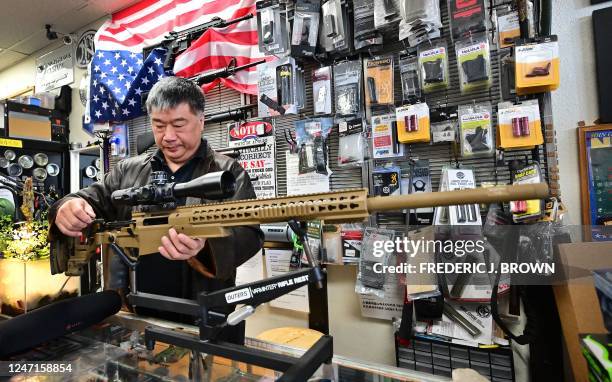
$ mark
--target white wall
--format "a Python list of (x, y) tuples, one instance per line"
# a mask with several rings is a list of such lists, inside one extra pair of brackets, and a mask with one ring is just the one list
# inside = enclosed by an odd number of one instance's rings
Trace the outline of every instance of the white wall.
[[(15, 64), (11, 67), (0, 72), (0, 99), (4, 99), (13, 94), (34, 85), (36, 68), (35, 62), (37, 58), (49, 52), (62, 46), (61, 38), (45, 48), (41, 49), (25, 59)], [(82, 123), (81, 118), (85, 109), (80, 100), (79, 95), (79, 90), (80, 82), (85, 70), (74, 67), (74, 82), (70, 85), (72, 89), (72, 111), (69, 118), (70, 132), (69, 142), (80, 142), (84, 143), (96, 139), (82, 130)], [(105, 17), (83, 28), (76, 33), (79, 37), (82, 32), (86, 30), (93, 29), (97, 30), (105, 19)]]
[(598, 110), (597, 90), (594, 46), (592, 24), (592, 14), (593, 10), (612, 6), (612, 2), (608, 2), (594, 6), (590, 6), (590, 0), (553, 0), (552, 33), (559, 36), (559, 41), (561, 60), (560, 67), (561, 73), (560, 86), (552, 95), (553, 120), (557, 138), (559, 158), (560, 180), (562, 198), (570, 214), (570, 221), (574, 224), (581, 224), (580, 199), (579, 166), (576, 123), (583, 120), (589, 126), (599, 117)]

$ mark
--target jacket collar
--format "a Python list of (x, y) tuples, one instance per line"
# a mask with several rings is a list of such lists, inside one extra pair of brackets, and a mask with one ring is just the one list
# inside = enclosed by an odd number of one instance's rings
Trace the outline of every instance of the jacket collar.
[[(202, 138), (198, 149), (190, 160), (192, 160), (195, 158), (201, 159), (203, 164), (205, 168), (209, 168), (210, 164), (214, 158), (214, 152), (208, 143), (206, 139)], [(166, 161), (162, 151), (158, 148), (150, 158), (149, 160), (157, 165), (163, 165)]]

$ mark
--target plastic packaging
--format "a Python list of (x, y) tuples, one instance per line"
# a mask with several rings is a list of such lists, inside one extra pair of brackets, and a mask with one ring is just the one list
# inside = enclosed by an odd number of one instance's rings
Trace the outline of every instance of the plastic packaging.
[(456, 142), (458, 126), (458, 114), (456, 106), (451, 106), (447, 107), (439, 107), (430, 110), (431, 128), (432, 143), (452, 142)]
[(354, 46), (356, 50), (367, 49), (371, 51), (375, 51), (382, 48), (383, 40), (382, 36), (375, 26), (374, 21), (374, 2), (371, 0), (353, 0), (354, 18)]
[[(536, 199), (532, 200), (510, 201), (510, 207), (513, 217), (513, 221), (517, 223), (527, 221), (539, 219), (542, 215), (543, 207), (543, 201)], [(512, 172), (512, 181), (513, 185), (522, 184), (536, 184), (542, 182), (542, 178), (539, 163), (535, 162), (526, 166), (514, 169)]]
[(331, 84), (332, 68), (329, 66), (314, 70), (312, 75), (313, 87), (313, 96), (314, 114), (332, 114), (332, 101), (331, 103), (332, 93)]
[(461, 153), (462, 157), (483, 156), (489, 156), (494, 154), (494, 140), (491, 121), (491, 106), (489, 102), (484, 104), (475, 104), (461, 105), (458, 110), (459, 116), (459, 122)]
[(427, 40), (432, 40), (440, 37), (440, 29), (442, 25), (440, 14), (439, 2), (428, 0), (400, 0), (401, 13), (402, 17), (399, 26), (399, 40), (406, 40), (411, 47), (415, 47)]
[(373, 195), (381, 196), (400, 195), (401, 191), (400, 176), (401, 178), (401, 168), (394, 166), (388, 166), (386, 167), (378, 167), (374, 169), (372, 173), (373, 179)]
[(338, 165), (342, 167), (360, 167), (363, 163), (365, 158), (364, 154), (365, 150), (365, 144), (363, 120), (360, 118), (347, 121), (340, 121), (339, 126), (339, 140)]
[(516, 59), (515, 57), (516, 65), (515, 77), (517, 94), (521, 95), (551, 91), (556, 89), (559, 85), (559, 49), (557, 40), (557, 36), (553, 35), (535, 40), (517, 41), (515, 49)]
[(371, 122), (372, 130), (371, 134), (373, 151), (372, 155), (374, 159), (378, 159), (400, 157), (404, 157), (404, 145), (399, 142), (398, 140), (396, 124), (396, 114), (385, 114), (385, 115), (372, 116)]
[(296, 133), (296, 139), (299, 150), (299, 174), (309, 173), (314, 172), (326, 175), (330, 173), (327, 163), (328, 150), (327, 147), (327, 138), (333, 125), (333, 118), (316, 118), (314, 119), (296, 121), (295, 125)]
[(472, 0), (468, 1), (454, 0), (449, 0), (448, 3), (450, 22), (451, 35), (454, 40), (460, 39), (475, 33), (486, 31), (486, 21), (488, 17), (487, 11), (484, 0)]
[(285, 3), (282, 3), (277, 0), (264, 0), (256, 2), (259, 48), (260, 52), (270, 55), (282, 56), (288, 53), (290, 49), (289, 40), (289, 31)]
[(338, 63), (333, 67), (334, 79), (336, 116), (339, 118), (354, 116), (362, 113), (362, 99), (361, 91), (362, 87), (361, 64), (360, 60), (346, 61)]
[(437, 40), (431, 44), (421, 44), (418, 48), (418, 58), (421, 84), (421, 88), (424, 93), (430, 93), (437, 90), (442, 90), (448, 88), (450, 83), (449, 74), (447, 45), (445, 40)]
[(298, 0), (295, 4), (295, 9), (292, 32), (291, 47), (292, 56), (313, 57), (317, 46), (319, 26), (320, 4), (320, 0)]
[(394, 102), (393, 60), (393, 56), (382, 56), (384, 57), (368, 58), (365, 60), (366, 72), (366, 104), (369, 109), (373, 109), (387, 106), (393, 106)]
[(430, 122), (429, 109), (427, 103), (417, 103), (415, 104), (402, 106), (396, 109), (396, 114), (398, 141), (403, 143), (430, 142)]
[(374, 18), (375, 28), (380, 30), (391, 29), (394, 24), (398, 23), (401, 19), (400, 4), (400, 0), (374, 0)]
[(260, 65), (257, 67), (258, 79), (258, 117), (265, 117), (289, 114), (296, 114), (298, 107), (296, 99), (296, 90), (300, 90), (297, 85), (296, 73), (298, 69), (292, 57), (286, 57), (282, 59), (270, 61)]
[(364, 230), (363, 224), (359, 223), (341, 224), (341, 232), (343, 251), (343, 263), (347, 264), (350, 263), (357, 263), (361, 257), (363, 236)]
[(376, 272), (377, 264), (387, 265), (388, 261), (392, 258), (394, 252), (388, 253), (380, 248), (380, 243), (394, 240), (395, 232), (391, 230), (382, 229), (371, 227), (367, 227), (364, 232), (362, 250), (362, 252), (359, 263), (359, 269), (356, 282), (355, 293), (374, 295), (384, 299), (384, 289), (386, 278), (386, 272)]
[(516, 99), (515, 72), (515, 61), (513, 53), (511, 49), (506, 49), (498, 52), (498, 56), (500, 69), (499, 71), (500, 81), (500, 88), (501, 98), (504, 100), (512, 100)]
[(399, 56), (400, 75), (402, 87), (402, 95), (403, 101), (409, 101), (414, 100), (420, 97), (421, 93), (419, 77), (419, 68), (416, 50), (409, 52), (401, 52)]
[(505, 102), (498, 104), (498, 146), (506, 149), (530, 149), (537, 145), (543, 144), (543, 138), (541, 126), (539, 104), (537, 100), (528, 100), (518, 104), (514, 104), (509, 102)]
[(334, 48), (340, 48), (344, 44), (347, 37), (347, 33), (345, 29), (344, 16), (340, 0), (329, 0), (322, 4), (322, 10), (324, 37), (330, 39)]
[(497, 17), (497, 26), (498, 46), (501, 48), (505, 48), (513, 46), (515, 42), (520, 36), (520, 28), (518, 11), (514, 10), (499, 10)]
[(486, 35), (476, 35), (463, 40), (457, 41), (455, 47), (457, 58), (457, 63), (459, 70), (460, 88), (462, 93), (472, 92), (471, 91), (490, 88), (492, 84), (492, 78), (490, 52), (488, 39)]

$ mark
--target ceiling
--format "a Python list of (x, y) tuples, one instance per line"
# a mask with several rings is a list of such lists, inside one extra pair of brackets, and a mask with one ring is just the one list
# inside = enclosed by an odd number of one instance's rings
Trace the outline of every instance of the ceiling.
[(84, 27), (104, 16), (132, 5), (141, 0), (4, 0), (2, 10), (0, 14), (0, 62), (0, 71), (5, 69), (35, 52), (53, 43), (46, 38), (45, 24), (52, 24), (52, 30), (57, 31), (61, 39), (61, 34), (75, 33)]

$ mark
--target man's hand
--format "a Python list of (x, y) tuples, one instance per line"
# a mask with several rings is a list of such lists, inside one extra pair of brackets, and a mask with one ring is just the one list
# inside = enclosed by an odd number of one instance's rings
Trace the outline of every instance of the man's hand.
[(92, 223), (96, 216), (93, 209), (84, 199), (78, 198), (74, 198), (62, 204), (57, 213), (55, 220), (55, 224), (64, 235), (75, 237), (80, 236), (82, 230)]
[(205, 240), (201, 239), (193, 239), (186, 235), (181, 233), (177, 233), (175, 229), (171, 228), (168, 233), (168, 236), (163, 236), (161, 240), (162, 244), (158, 249), (161, 255), (171, 260), (187, 260), (195, 256), (204, 248)]

